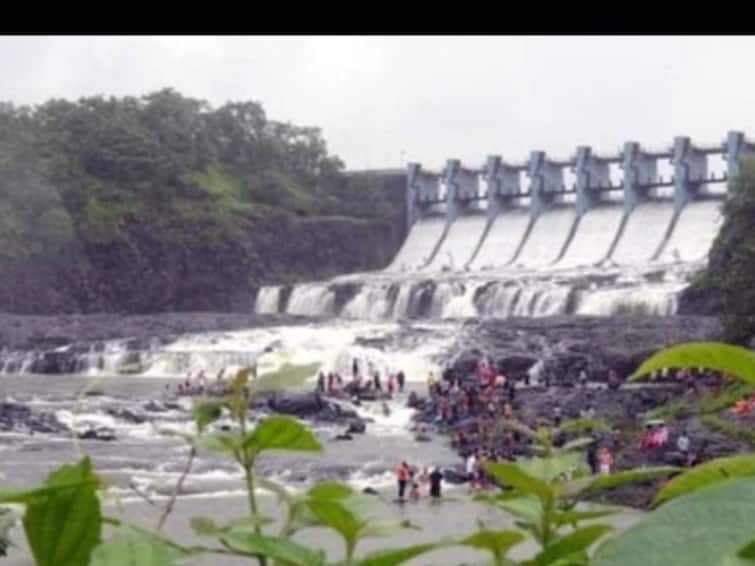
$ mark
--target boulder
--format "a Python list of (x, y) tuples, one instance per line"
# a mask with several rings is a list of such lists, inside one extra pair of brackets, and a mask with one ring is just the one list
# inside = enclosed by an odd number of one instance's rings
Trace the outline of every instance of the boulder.
[(113, 429), (106, 427), (93, 427), (77, 434), (78, 438), (84, 440), (93, 440), (110, 442), (116, 440), (116, 435)]
[(355, 419), (350, 421), (346, 432), (348, 434), (360, 434), (365, 433), (366, 429), (366, 424), (363, 420)]

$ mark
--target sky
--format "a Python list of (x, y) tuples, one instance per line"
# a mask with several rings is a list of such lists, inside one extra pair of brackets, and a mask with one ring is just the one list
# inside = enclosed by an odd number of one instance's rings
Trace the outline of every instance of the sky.
[(297, 36), (291, 37), (65, 37), (0, 37), (0, 100), (33, 105), (54, 97), (72, 99), (92, 95), (139, 95), (168, 87), (218, 106), (229, 100), (254, 100), (262, 103), (270, 119), (320, 127), (331, 151), (341, 157), (349, 169), (400, 167), (410, 160), (438, 170), (448, 157), (458, 158), (470, 166), (480, 166), (489, 154), (500, 154), (507, 162), (522, 162), (533, 149), (543, 150), (556, 159), (571, 157), (578, 145), (592, 145), (599, 154), (612, 153), (630, 139), (654, 150), (670, 145), (675, 135), (687, 135), (704, 145), (720, 143), (731, 128), (755, 134), (755, 74), (750, 71), (755, 51), (755, 37), (424, 37)]

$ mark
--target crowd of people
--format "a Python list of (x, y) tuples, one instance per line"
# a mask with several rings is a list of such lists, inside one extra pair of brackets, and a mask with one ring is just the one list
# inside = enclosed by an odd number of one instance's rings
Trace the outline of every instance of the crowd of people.
[[(358, 359), (354, 358), (352, 362), (352, 377), (349, 389), (353, 391), (358, 391), (362, 394), (384, 394), (391, 398), (398, 393), (404, 393), (406, 382), (406, 376), (402, 370), (388, 372), (384, 385), (382, 373), (368, 360), (363, 372)], [(333, 396), (341, 396), (345, 390), (344, 380), (340, 373), (332, 371), (327, 373), (320, 371), (317, 378), (316, 391)]]
[(409, 489), (408, 498), (411, 501), (419, 501), (422, 496), (422, 492), (426, 490), (426, 495), (436, 500), (442, 497), (442, 488), (443, 474), (439, 467), (435, 467), (432, 471), (426, 466), (420, 473), (417, 467), (411, 466), (404, 460), (398, 467), (396, 473), (398, 488), (398, 499), (401, 503), (406, 500), (406, 495), (407, 488)]

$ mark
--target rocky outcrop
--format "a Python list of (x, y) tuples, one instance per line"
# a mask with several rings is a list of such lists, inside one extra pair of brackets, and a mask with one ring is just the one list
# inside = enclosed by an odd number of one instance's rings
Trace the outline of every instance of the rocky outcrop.
[(53, 414), (45, 412), (37, 412), (33, 411), (28, 407), (19, 403), (3, 402), (0, 405), (0, 430), (8, 432), (17, 432), (29, 434), (40, 433), (56, 434), (69, 432), (69, 429), (56, 418)]
[(275, 392), (268, 397), (267, 405), (270, 410), (277, 413), (295, 416), (299, 418), (324, 422), (348, 423), (352, 425), (360, 420), (355, 410), (343, 406), (338, 402), (323, 396), (316, 392)]
[(591, 381), (606, 381), (610, 370), (615, 370), (620, 377), (628, 375), (647, 357), (665, 346), (688, 341), (719, 339), (721, 335), (721, 326), (717, 320), (709, 317), (655, 317), (651, 316), (621, 317), (588, 317), (565, 316), (559, 317), (472, 321), (465, 325), (447, 362), (463, 374), (469, 372), (482, 357), (488, 357), (511, 376), (522, 378), (537, 361), (542, 360), (552, 383), (568, 385), (574, 383), (581, 370), (585, 369)]

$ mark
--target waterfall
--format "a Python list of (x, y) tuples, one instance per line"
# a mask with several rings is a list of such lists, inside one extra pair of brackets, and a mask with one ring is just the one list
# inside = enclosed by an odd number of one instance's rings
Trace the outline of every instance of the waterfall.
[(350, 319), (358, 319), (376, 321), (385, 319), (389, 316), (389, 312), (392, 305), (391, 294), (391, 286), (388, 284), (380, 285), (364, 285), (356, 296), (344, 306), (341, 312), (342, 317)]
[(682, 287), (678, 285), (640, 285), (640, 286), (582, 291), (579, 294), (576, 314), (583, 315), (609, 316), (623, 314), (642, 314), (662, 316), (668, 316), (676, 313), (678, 298), (678, 294)]
[(255, 305), (255, 314), (276, 314), (279, 312), (280, 286), (264, 286), (259, 289)]
[(335, 294), (326, 285), (318, 284), (304, 284), (295, 286), (290, 296), (286, 310), (287, 314), (314, 317), (335, 315)]
[(405, 283), (400, 285), (396, 298), (393, 304), (393, 307), (390, 313), (390, 317), (395, 320), (403, 318), (407, 316), (411, 297), (412, 285), (407, 283)]
[(439, 284), (434, 293), (431, 311), (431, 316), (446, 319), (470, 318), (477, 317), (479, 313), (475, 304), (474, 299), (477, 291), (482, 284), (481, 282), (467, 283), (454, 282), (454, 283)]
[[(529, 282), (525, 284), (518, 282), (493, 283), (482, 289), (477, 298), (477, 309), (483, 316), (494, 318), (521, 317), (542, 317), (567, 313), (569, 300), (572, 289), (567, 285), (560, 285), (548, 282)], [(475, 295), (479, 294), (475, 288)]]
[(38, 354), (34, 352), (29, 352), (7, 351), (5, 350), (0, 353), (0, 375), (13, 374), (23, 374), (30, 373), (32, 366), (37, 358)]

